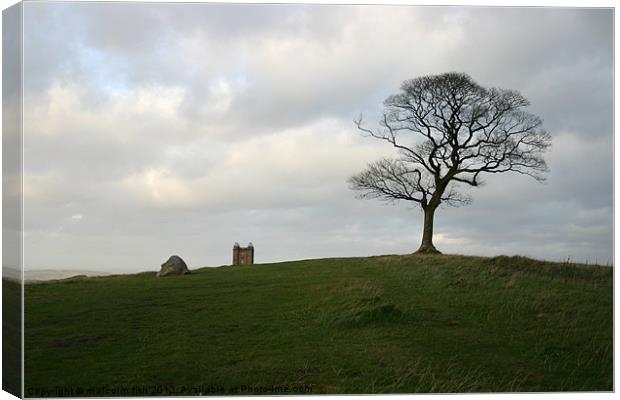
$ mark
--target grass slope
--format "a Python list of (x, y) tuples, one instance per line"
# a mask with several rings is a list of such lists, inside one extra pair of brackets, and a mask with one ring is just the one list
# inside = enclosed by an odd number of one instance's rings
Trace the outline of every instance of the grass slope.
[(17, 397), (21, 397), (22, 389), (22, 358), (21, 354), (22, 342), (22, 308), (21, 310), (22, 287), (17, 281), (3, 277), (2, 282), (2, 389), (12, 394)]
[(25, 304), (26, 394), (39, 396), (68, 395), (231, 394), (311, 392), (315, 393), (379, 393), (559, 391), (612, 391), (612, 307), (612, 268), (548, 263), (520, 257), (487, 258), (441, 255), (410, 255), (311, 260), (249, 266), (199, 269), (186, 276), (157, 278), (151, 273), (26, 286)]

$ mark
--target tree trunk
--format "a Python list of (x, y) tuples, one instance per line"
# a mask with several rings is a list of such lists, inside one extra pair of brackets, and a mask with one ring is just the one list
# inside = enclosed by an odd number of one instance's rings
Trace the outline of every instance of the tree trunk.
[(428, 206), (423, 209), (424, 213), (424, 220), (423, 235), (421, 244), (419, 248), (415, 253), (441, 253), (433, 246), (433, 234), (434, 214), (437, 207), (435, 206)]

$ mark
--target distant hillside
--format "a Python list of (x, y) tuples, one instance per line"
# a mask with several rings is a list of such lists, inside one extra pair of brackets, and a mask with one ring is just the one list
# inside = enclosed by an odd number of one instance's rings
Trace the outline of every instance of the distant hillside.
[(191, 275), (161, 278), (149, 273), (26, 286), (25, 312), (26, 394), (30, 397), (58, 396), (54, 388), (64, 388), (63, 396), (122, 396), (141, 395), (345, 393), (406, 393), (606, 391), (613, 390), (613, 295), (612, 268), (537, 261), (521, 257), (472, 257), (441, 255), (408, 255), (314, 260), (194, 270)]
[(77, 270), (65, 270), (45, 269), (43, 270), (24, 270), (24, 277), (26, 282), (35, 281), (43, 281), (63, 279), (81, 275), (90, 276), (106, 276), (111, 274), (99, 271)]

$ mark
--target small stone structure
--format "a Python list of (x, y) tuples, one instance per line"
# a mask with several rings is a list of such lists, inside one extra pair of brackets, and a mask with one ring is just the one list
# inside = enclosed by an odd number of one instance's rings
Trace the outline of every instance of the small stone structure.
[(242, 247), (236, 242), (233, 247), (233, 260), (232, 265), (250, 265), (254, 264), (254, 248), (251, 241), (247, 247)]

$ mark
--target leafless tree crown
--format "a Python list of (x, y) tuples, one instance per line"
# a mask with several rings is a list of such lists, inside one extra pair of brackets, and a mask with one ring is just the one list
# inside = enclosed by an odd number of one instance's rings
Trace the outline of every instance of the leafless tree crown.
[(372, 137), (389, 142), (399, 151), (401, 157), (394, 159), (385, 159), (369, 164), (367, 169), (349, 179), (351, 188), (359, 191), (362, 198), (377, 198), (390, 201), (405, 200), (417, 202), (424, 208), (437, 206), (441, 203), (456, 205), (470, 201), (467, 197), (459, 194), (454, 183), (475, 186), (481, 185), (480, 175), (484, 173), (499, 173), (511, 171), (530, 176), (539, 181), (545, 180), (543, 175), (548, 169), (542, 156), (551, 143), (551, 137), (542, 127), (542, 122), (540, 118), (524, 110), (530, 104), (518, 91), (495, 88), (482, 88), (467, 75), (460, 73), (447, 73), (408, 80), (402, 84), (400, 93), (388, 97), (384, 103), (384, 112), (377, 130), (364, 127), (362, 117), (355, 121), (359, 130)]

